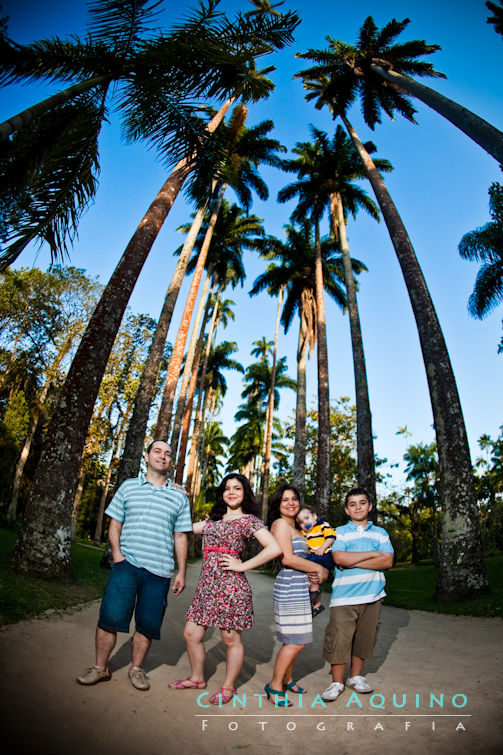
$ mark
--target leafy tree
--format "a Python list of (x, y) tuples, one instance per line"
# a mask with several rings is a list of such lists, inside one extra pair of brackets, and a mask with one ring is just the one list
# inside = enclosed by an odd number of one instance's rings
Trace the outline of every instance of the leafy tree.
[(10, 481), (11, 488), (6, 517), (13, 520), (17, 514), (19, 499), (23, 502), (29, 487), (29, 478), (24, 473), (41, 421), (50, 417), (69, 359), (97, 297), (99, 286), (79, 269), (55, 267), (45, 273), (38, 269), (7, 271), (3, 274), (0, 286), (0, 319), (2, 326), (0, 340), (6, 359), (3, 389), (0, 385), (0, 404), (2, 395), (8, 396), (9, 405), (4, 419), (10, 427), (14, 405), (23, 406), (24, 430), (15, 441), (17, 459), (10, 461), (14, 474)]
[(503, 549), (503, 426), (501, 426), (498, 437), (494, 439), (486, 433), (479, 438), (479, 445), (483, 455), (476, 460), (476, 466), (477, 470), (476, 483), (477, 492), (480, 505), (482, 533), (485, 547), (491, 549)]

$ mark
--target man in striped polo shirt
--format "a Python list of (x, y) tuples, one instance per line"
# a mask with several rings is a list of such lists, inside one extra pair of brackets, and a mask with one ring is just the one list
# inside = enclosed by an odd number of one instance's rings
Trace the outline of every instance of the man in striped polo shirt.
[(184, 588), (188, 546), (187, 533), (192, 530), (189, 502), (185, 492), (166, 479), (171, 462), (172, 451), (167, 441), (157, 440), (150, 444), (145, 455), (147, 472), (122, 483), (105, 512), (110, 516), (109, 537), (114, 562), (102, 601), (96, 633), (96, 664), (76, 679), (80, 684), (91, 685), (112, 678), (108, 668), (108, 660), (115, 646), (118, 632), (128, 632), (132, 616), (135, 611), (135, 630), (132, 641), (132, 662), (128, 672), (129, 679), (136, 689), (148, 690), (150, 685), (142, 666), (152, 640), (160, 638), (160, 630), (166, 607), (169, 587), (174, 571), (174, 554), (179, 568), (173, 581), (173, 593), (178, 596)]
[(372, 688), (362, 675), (364, 660), (372, 655), (377, 637), (380, 611), (385, 594), (385, 579), (383, 570), (392, 567), (394, 551), (387, 532), (367, 520), (372, 507), (368, 493), (362, 488), (355, 488), (347, 494), (345, 501), (345, 511), (351, 520), (345, 525), (337, 528), (337, 537), (332, 547), (332, 555), (336, 566), (330, 605), (330, 620), (325, 631), (323, 657), (331, 664), (332, 684), (320, 695), (324, 701), (334, 701), (344, 689), (344, 676), (347, 662), (351, 662), (350, 674), (345, 684), (360, 693), (373, 692)]

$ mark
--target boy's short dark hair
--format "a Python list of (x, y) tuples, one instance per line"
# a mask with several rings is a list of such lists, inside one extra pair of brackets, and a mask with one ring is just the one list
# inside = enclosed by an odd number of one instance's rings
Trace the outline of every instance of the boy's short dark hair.
[(350, 497), (356, 496), (363, 495), (367, 498), (368, 502), (372, 505), (373, 504), (372, 497), (366, 489), (362, 487), (355, 487), (348, 492), (345, 497), (344, 504), (346, 508)]

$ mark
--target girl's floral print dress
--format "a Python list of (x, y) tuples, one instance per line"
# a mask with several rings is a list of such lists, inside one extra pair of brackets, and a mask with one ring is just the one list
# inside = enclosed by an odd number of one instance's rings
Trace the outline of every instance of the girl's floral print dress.
[(254, 621), (251, 589), (244, 573), (224, 570), (219, 566), (219, 559), (224, 551), (236, 557), (240, 557), (248, 540), (253, 536), (255, 532), (266, 525), (251, 513), (234, 520), (207, 520), (202, 533), (204, 554), (203, 566), (192, 602), (186, 614), (186, 619), (202, 626), (216, 626), (222, 629), (242, 630), (251, 627)]

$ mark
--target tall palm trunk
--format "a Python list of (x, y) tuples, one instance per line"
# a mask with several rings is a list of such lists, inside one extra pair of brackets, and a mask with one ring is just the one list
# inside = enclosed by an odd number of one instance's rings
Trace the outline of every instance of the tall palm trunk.
[(326, 323), (324, 299), (324, 288), (319, 227), (319, 220), (315, 221), (315, 271), (316, 293), (317, 329), (318, 386), (318, 433), (317, 456), (317, 484), (316, 501), (318, 513), (322, 517), (328, 518), (330, 506), (330, 414), (329, 391), (328, 357), (326, 331)]
[[(174, 201), (193, 165), (189, 159), (183, 159), (177, 166), (158, 194), (128, 245), (97, 305), (71, 365), (50, 425), (27, 503), (23, 525), (14, 551), (13, 567), (22, 573), (53, 577), (70, 576), (70, 549), (72, 505), (81, 456), (98, 391), (116, 335), (129, 299), (147, 256)], [(207, 126), (209, 132), (215, 131), (231, 104), (229, 100)]]
[(203, 364), (199, 381), (198, 400), (196, 408), (192, 440), (187, 472), (187, 489), (191, 490), (192, 486), (192, 482), (196, 465), (197, 453), (202, 414), (202, 406), (207, 369), (212, 342), (216, 331), (219, 308), (219, 302), (222, 290), (222, 283), (218, 290), (207, 337)]
[(352, 348), (354, 370), (356, 405), (357, 433), (357, 461), (358, 485), (365, 488), (372, 495), (374, 518), (376, 510), (376, 489), (375, 466), (371, 413), (364, 350), (356, 294), (356, 289), (347, 237), (342, 200), (341, 195), (337, 194), (334, 210), (335, 210), (339, 236), (339, 245), (342, 254)]
[(306, 366), (308, 351), (311, 345), (311, 336), (315, 334), (309, 331), (306, 303), (307, 292), (303, 290), (300, 319), (297, 358), (297, 383), (296, 406), (296, 422), (294, 452), (293, 473), (292, 482), (298, 489), (301, 495), (301, 499), (303, 502), (305, 491), (306, 448), (307, 440), (306, 411)]
[(120, 463), (117, 483), (118, 487), (125, 479), (138, 475), (151, 406), (155, 396), (158, 377), (167, 336), (174, 309), (192, 251), (203, 220), (207, 203), (197, 211), (189, 233), (186, 238), (160, 314), (149, 352), (140, 381)]
[(225, 183), (221, 187), (213, 208), (207, 231), (199, 254), (197, 264), (193, 274), (192, 281), (175, 344), (173, 350), (166, 379), (162, 403), (160, 409), (155, 433), (157, 438), (167, 438), (169, 434), (173, 404), (187, 338), (199, 286), (211, 241), (226, 187)]
[(377, 169), (348, 120), (343, 118), (349, 134), (362, 160), (382, 211), (405, 280), (417, 326), (430, 393), (440, 466), (442, 513), (442, 537), (439, 576), (435, 596), (440, 600), (450, 600), (469, 596), (485, 591), (488, 585), (484, 565), (469, 447), (456, 383), (442, 331), (425, 281), (410, 240), (397, 210)]
[(207, 322), (209, 309), (211, 302), (211, 291), (210, 287), (211, 277), (211, 272), (208, 272), (203, 287), (199, 304), (197, 309), (188, 349), (187, 349), (175, 416), (170, 442), (173, 455), (173, 464), (175, 465), (180, 434), (181, 426), (183, 420), (188, 388), (192, 377), (196, 352), (197, 347), (201, 338), (204, 338), (204, 332)]
[(192, 372), (188, 388), (182, 427), (180, 443), (178, 453), (175, 481), (181, 485), (183, 479), (188, 441), (193, 404), (201, 355), (204, 342), (204, 330), (201, 334), (193, 362)]
[(0, 141), (5, 140), (9, 136), (27, 125), (35, 119), (49, 110), (93, 88), (104, 84), (108, 85), (111, 80), (111, 76), (104, 76), (102, 75), (91, 78), (67, 88), (28, 108), (0, 124)]
[(279, 290), (275, 330), (274, 345), (271, 372), (271, 383), (269, 392), (268, 403), (266, 414), (265, 443), (265, 451), (263, 459), (261, 479), (261, 497), (262, 519), (266, 522), (267, 516), (269, 489), (270, 465), (272, 446), (275, 382), (276, 377), (277, 357), (278, 339), (281, 309), (283, 297), (283, 287)]
[(406, 91), (419, 99), (452, 123), (496, 159), (499, 163), (503, 163), (503, 133), (486, 121), (464, 107), (444, 96), (435, 90), (407, 76), (391, 70), (387, 70), (376, 64), (372, 64), (371, 69), (392, 84), (393, 88)]

